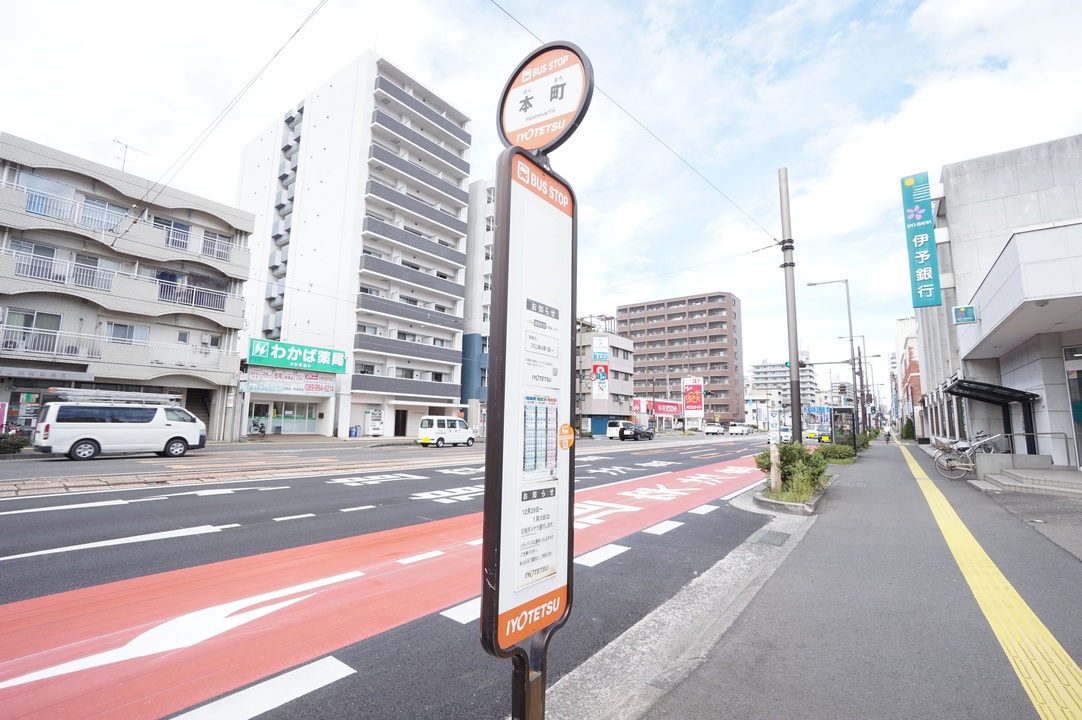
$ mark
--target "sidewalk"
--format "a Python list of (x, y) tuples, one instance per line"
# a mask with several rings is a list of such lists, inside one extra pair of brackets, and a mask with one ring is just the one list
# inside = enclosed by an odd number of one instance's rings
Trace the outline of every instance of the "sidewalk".
[[(836, 477), (813, 518), (777, 516), (767, 527), (778, 546), (749, 541), (591, 660), (549, 688), (549, 719), (583, 717), (658, 720), (665, 718), (803, 719), (1026, 718), (1082, 718), (1082, 630), (1077, 603), (1082, 584), (1082, 500), (983, 494), (961, 481), (946, 481), (935, 472), (929, 456), (916, 446), (876, 442), (852, 466), (830, 466)], [(922, 469), (928, 480), (916, 480), (905, 453)], [(733, 503), (755, 512), (746, 493)], [(602, 696), (597, 707), (583, 707), (593, 692)], [(1024, 686), (1019, 673), (1036, 679)], [(757, 562), (758, 574), (747, 568)]]

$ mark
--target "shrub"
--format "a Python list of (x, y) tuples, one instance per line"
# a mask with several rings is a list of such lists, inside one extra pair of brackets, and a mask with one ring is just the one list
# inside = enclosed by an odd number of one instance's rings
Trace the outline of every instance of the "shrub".
[(907, 418), (903, 426), (901, 433), (901, 438), (905, 440), (911, 440), (915, 439), (915, 432), (914, 423), (912, 418)]
[(854, 452), (851, 445), (829, 444), (822, 444), (816, 449), (816, 454), (824, 457), (828, 460), (841, 459), (849, 459), (854, 457)]
[(22, 448), (32, 445), (30, 436), (20, 435), (0, 434), (0, 454), (18, 454)]
[[(820, 489), (825, 481), (825, 473), (829, 458), (811, 450), (801, 443), (780, 443), (777, 445), (779, 456), (779, 466), (781, 479), (780, 496), (789, 493), (799, 494), (798, 487), (805, 492), (804, 499), (808, 498)], [(770, 451), (769, 448), (755, 457), (756, 466), (765, 473), (769, 474), (771, 467)]]

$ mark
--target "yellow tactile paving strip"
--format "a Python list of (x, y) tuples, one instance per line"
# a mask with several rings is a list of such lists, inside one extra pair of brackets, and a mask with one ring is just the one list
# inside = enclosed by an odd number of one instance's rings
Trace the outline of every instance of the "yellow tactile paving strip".
[(1082, 671), (1013, 587), (976, 540), (940, 491), (919, 466), (905, 447), (899, 446), (967, 583), (1040, 717), (1047, 719), (1082, 719)]

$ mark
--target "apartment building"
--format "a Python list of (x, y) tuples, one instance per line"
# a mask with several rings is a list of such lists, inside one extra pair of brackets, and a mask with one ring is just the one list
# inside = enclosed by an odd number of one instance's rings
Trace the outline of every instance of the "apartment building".
[(680, 402), (684, 377), (702, 377), (704, 385), (704, 422), (740, 422), (744, 421), (743, 366), (741, 353), (740, 300), (730, 293), (713, 292), (632, 303), (618, 306), (616, 320), (618, 333), (633, 341), (634, 391), (636, 396)]
[[(752, 386), (758, 391), (772, 391), (776, 394), (787, 422), (792, 423), (790, 368), (784, 363), (771, 363), (765, 360), (761, 363), (752, 365), (750, 375)], [(810, 422), (815, 412), (810, 408), (819, 407), (819, 393), (815, 369), (809, 365), (798, 368), (798, 376), (800, 383), (800, 407), (808, 414), (801, 417)], [(810, 359), (808, 351), (800, 351), (798, 355), (800, 363), (808, 363)]]
[(31, 428), (37, 409), (54, 387), (177, 394), (185, 407), (207, 422), (209, 440), (235, 439), (241, 421), (234, 411), (241, 359), (238, 334), (244, 324), (242, 289), (250, 265), (249, 238), (253, 225), (251, 214), (6, 133), (0, 135), (0, 406), (5, 409), (4, 421)]
[(629, 338), (614, 333), (608, 323), (599, 322), (597, 318), (585, 318), (578, 321), (576, 364), (577, 369), (575, 415), (578, 419), (577, 428), (592, 432), (595, 437), (605, 437), (608, 420), (634, 420), (635, 416), (632, 402), (634, 395), (634, 376), (633, 343)]
[(462, 407), (460, 394), (465, 283), (470, 131), (468, 117), (384, 58), (368, 51), (303, 99), (243, 148), (237, 204), (255, 214), (253, 287), (247, 298), (251, 337), (345, 356), (343, 369), (309, 391), (304, 383), (264, 384), (245, 399), (250, 417), (280, 417), (283, 412), (306, 413), (312, 422), (293, 425), (307, 432), (344, 436), (354, 427), (364, 434), (405, 436), (414, 433), (423, 414), (457, 414)]
[(492, 264), (495, 224), (495, 182), (480, 179), (469, 186), (469, 220), (467, 250), (466, 287), (464, 322), (461, 401), (467, 406), (466, 414), (470, 423), (482, 437), (485, 433), (487, 416), (490, 318), (491, 305)]

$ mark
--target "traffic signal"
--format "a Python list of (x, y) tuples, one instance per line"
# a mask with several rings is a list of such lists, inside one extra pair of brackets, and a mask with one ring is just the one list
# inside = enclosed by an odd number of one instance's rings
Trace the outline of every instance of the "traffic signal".
[[(798, 361), (798, 366), (799, 368), (803, 368), (807, 366), (807, 362), (800, 360), (802, 361)], [(792, 366), (791, 365), (790, 361), (786, 361), (784, 366), (788, 368)]]

